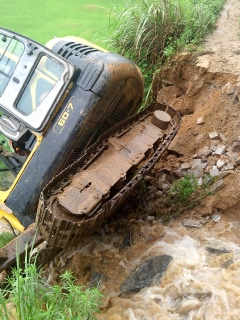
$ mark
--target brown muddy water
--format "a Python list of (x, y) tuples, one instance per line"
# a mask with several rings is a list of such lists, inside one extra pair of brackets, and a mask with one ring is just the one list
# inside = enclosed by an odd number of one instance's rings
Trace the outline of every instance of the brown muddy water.
[[(104, 305), (97, 319), (102, 320), (166, 320), (177, 319), (196, 320), (200, 319), (207, 320), (218, 319), (231, 320), (240, 319), (240, 242), (238, 236), (239, 223), (230, 213), (227, 217), (222, 214), (220, 222), (214, 222), (210, 218), (202, 228), (187, 228), (182, 225), (182, 220), (174, 221), (168, 226), (164, 226), (159, 222), (152, 223), (141, 222), (134, 224), (130, 231), (130, 243), (124, 246), (124, 235), (118, 234), (117, 229), (112, 234), (110, 229), (108, 234), (95, 234), (82, 244), (66, 252), (51, 265), (50, 282), (60, 273), (67, 269), (73, 271), (79, 285), (89, 286), (93, 281), (94, 276), (98, 275), (99, 288), (104, 295)], [(121, 286), (129, 274), (146, 260), (161, 255), (168, 255), (172, 257), (167, 269), (158, 281), (134, 293), (121, 293)]]

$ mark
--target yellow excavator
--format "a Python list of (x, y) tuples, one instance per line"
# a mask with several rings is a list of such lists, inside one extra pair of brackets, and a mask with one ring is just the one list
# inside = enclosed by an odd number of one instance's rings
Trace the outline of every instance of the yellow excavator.
[[(35, 240), (35, 245), (45, 239), (51, 247), (62, 248), (74, 243), (91, 233), (110, 215), (149, 171), (176, 134), (180, 123), (180, 115), (169, 106), (153, 104), (143, 112), (137, 113), (142, 103), (144, 88), (143, 76), (139, 68), (131, 61), (118, 54), (109, 52), (83, 39), (75, 37), (54, 38), (44, 46), (24, 36), (5, 29), (0, 29), (0, 189), (0, 217), (12, 227), (22, 232), (21, 241), (24, 247), (26, 241), (34, 235), (37, 221), (38, 234)], [(0, 271), (12, 263), (16, 248), (15, 241), (0, 251)]]

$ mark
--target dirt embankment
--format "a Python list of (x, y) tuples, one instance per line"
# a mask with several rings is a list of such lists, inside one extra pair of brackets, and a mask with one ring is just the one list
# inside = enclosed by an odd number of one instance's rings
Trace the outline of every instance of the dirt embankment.
[[(209, 134), (216, 132), (220, 135), (219, 142), (226, 146), (225, 156), (232, 151), (234, 145), (240, 141), (240, 54), (239, 27), (239, 21), (240, 3), (236, 0), (228, 0), (217, 23), (217, 27), (214, 33), (210, 35), (206, 38), (201, 52), (193, 54), (183, 52), (179, 54), (164, 67), (160, 73), (155, 75), (153, 86), (154, 90), (154, 97), (157, 101), (167, 103), (176, 109), (181, 113), (183, 122), (177, 135), (169, 149), (182, 156), (186, 161), (193, 158), (202, 148), (210, 146), (211, 142)], [(208, 208), (209, 213), (215, 207), (225, 211), (231, 210), (237, 212), (240, 200), (240, 167), (234, 163), (234, 170), (229, 170), (225, 175), (224, 181), (226, 186), (207, 202), (211, 204), (211, 208)], [(161, 165), (168, 166), (167, 161)], [(202, 123), (198, 124), (200, 118), (202, 118)], [(220, 158), (225, 158), (223, 154)]]

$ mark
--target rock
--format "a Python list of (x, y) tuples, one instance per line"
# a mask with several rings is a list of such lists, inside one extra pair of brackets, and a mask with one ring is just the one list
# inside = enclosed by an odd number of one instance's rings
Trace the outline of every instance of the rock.
[(145, 287), (149, 287), (155, 284), (157, 284), (173, 258), (169, 255), (160, 255), (148, 260), (144, 262), (133, 271), (130, 274), (122, 284), (120, 288), (121, 292), (124, 293), (138, 292), (140, 290)]
[(199, 168), (204, 169), (207, 167), (208, 163), (206, 162), (204, 162), (200, 164)]
[(209, 136), (211, 140), (219, 139), (219, 136), (217, 132), (215, 131), (211, 132), (210, 131)]
[(240, 142), (235, 142), (232, 146), (232, 148), (231, 148), (233, 152), (240, 152)]
[(205, 123), (204, 120), (204, 118), (203, 117), (199, 117), (197, 120), (197, 125), (200, 125)]
[(213, 166), (211, 170), (210, 168), (210, 172), (209, 172), (212, 177), (219, 176), (219, 172), (220, 173), (218, 168), (216, 167), (218, 166)]
[(225, 142), (227, 141), (226, 137), (221, 133), (219, 135), (221, 140)]
[(222, 249), (214, 248), (210, 247), (206, 247), (206, 250), (211, 253), (219, 255), (226, 253), (230, 253), (230, 251), (224, 248)]
[(181, 164), (181, 168), (182, 170), (186, 169), (190, 169), (192, 166), (192, 164), (190, 163), (183, 163)]
[(224, 168), (223, 167), (225, 164), (225, 162), (220, 159), (216, 161), (218, 162), (216, 164), (218, 169)]
[(208, 146), (206, 146), (202, 148), (198, 151), (199, 156), (206, 156), (206, 157), (210, 155), (212, 152)]
[(203, 184), (203, 178), (201, 177), (197, 179), (197, 183), (199, 187), (200, 186)]
[(235, 163), (236, 161), (236, 165), (240, 165), (240, 154), (236, 159)]
[(185, 226), (189, 227), (193, 227), (200, 228), (202, 227), (202, 223), (196, 220), (190, 219), (184, 219), (182, 224)]
[(225, 151), (226, 150), (226, 146), (222, 145), (219, 145), (214, 153), (214, 154), (218, 155), (222, 155)]
[(165, 192), (170, 189), (170, 188), (169, 184), (165, 183), (162, 183), (162, 188), (163, 192)]
[(225, 171), (232, 170), (234, 170), (234, 165), (232, 163), (228, 163), (230, 164), (227, 164), (224, 168)]
[(210, 186), (210, 191), (212, 192), (216, 192), (222, 188), (223, 188), (225, 184), (223, 180), (224, 179), (220, 179), (216, 181)]
[(103, 275), (101, 273), (97, 272), (93, 272), (93, 274), (91, 276), (90, 282), (89, 286), (90, 288), (99, 287), (99, 286), (101, 283), (103, 279)]
[(215, 152), (217, 148), (217, 146), (212, 144), (210, 146), (211, 151)]
[(204, 176), (204, 170), (200, 168), (199, 168), (195, 170), (194, 171), (193, 176), (196, 178), (200, 178)]
[(212, 213), (211, 218), (214, 222), (219, 222), (221, 219), (221, 215), (217, 214), (213, 214)]
[(194, 160), (193, 158), (191, 169), (196, 169), (201, 163), (202, 162), (201, 159), (197, 158), (195, 158)]
[(236, 88), (236, 85), (231, 83), (232, 82), (229, 82), (223, 86), (222, 89), (222, 94), (226, 94), (225, 93), (228, 95), (230, 95), (234, 93)]

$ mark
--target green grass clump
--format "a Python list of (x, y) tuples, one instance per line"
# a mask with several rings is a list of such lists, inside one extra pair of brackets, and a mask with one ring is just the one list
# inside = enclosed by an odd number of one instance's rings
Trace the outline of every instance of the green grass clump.
[(146, 87), (151, 83), (153, 71), (163, 62), (170, 57), (177, 51), (181, 51), (183, 48), (190, 47), (202, 41), (205, 35), (214, 29), (216, 20), (226, 0), (140, 0), (136, 2), (132, 1), (127, 1), (123, 10), (119, 10), (115, 12), (114, 31), (108, 42), (113, 49), (135, 61), (142, 70), (145, 77)]
[(182, 178), (176, 181), (175, 182), (170, 190), (167, 192), (166, 197), (161, 197), (154, 205), (153, 214), (161, 216), (163, 221), (167, 222), (173, 218), (178, 216), (184, 211), (191, 209), (198, 204), (208, 195), (212, 195), (212, 192), (210, 190), (210, 186), (216, 178), (206, 175), (203, 178), (203, 182), (201, 186), (198, 186), (197, 179), (191, 175), (187, 175)]
[(12, 240), (14, 239), (14, 235), (12, 233), (8, 232), (4, 232), (0, 234), (0, 248), (4, 247), (4, 246)]
[(8, 280), (7, 288), (0, 290), (0, 320), (46, 320), (65, 319), (78, 320), (76, 319), (88, 320), (95, 319), (94, 314), (99, 312), (99, 307), (101, 303), (102, 295), (97, 288), (84, 290), (83, 287), (74, 285), (75, 280), (72, 274), (67, 271), (60, 277), (60, 283), (53, 286), (48, 285), (42, 277), (34, 262), (30, 262), (29, 258), (25, 257), (25, 266), (23, 270), (20, 265), (19, 258), (17, 264), (17, 268), (13, 270), (12, 276)]

